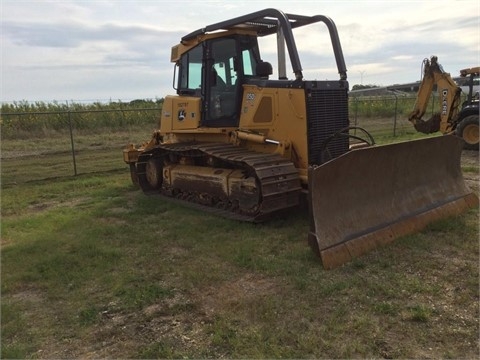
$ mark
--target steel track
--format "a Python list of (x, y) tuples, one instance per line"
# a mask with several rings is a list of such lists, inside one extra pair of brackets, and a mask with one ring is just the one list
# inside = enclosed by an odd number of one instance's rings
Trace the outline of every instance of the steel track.
[[(221, 216), (243, 221), (259, 222), (267, 220), (272, 215), (282, 210), (293, 207), (298, 205), (301, 189), (298, 172), (293, 163), (277, 154), (264, 154), (226, 143), (177, 143), (173, 144), (164, 144), (141, 154), (136, 165), (136, 169), (140, 186), (146, 194), (162, 195), (188, 206), (201, 209)], [(167, 189), (163, 186), (159, 188), (153, 188), (147, 180), (146, 167), (148, 161), (156, 158), (160, 161), (169, 160), (176, 157), (189, 158), (194, 162), (199, 163), (201, 159), (210, 158), (232, 169), (240, 169), (250, 176), (254, 176), (260, 193), (258, 204), (247, 211), (235, 207), (225, 202), (208, 205), (198, 202), (193, 193), (177, 192), (172, 192), (172, 189)]]

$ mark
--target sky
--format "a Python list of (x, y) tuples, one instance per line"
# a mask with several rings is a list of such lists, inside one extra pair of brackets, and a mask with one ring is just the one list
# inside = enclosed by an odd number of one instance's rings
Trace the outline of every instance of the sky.
[[(392, 0), (388, 1), (350, 0), (323, 1), (213, 0), (154, 0), (54, 0), (0, 0), (1, 38), (1, 79), (0, 102), (27, 101), (61, 102), (126, 101), (137, 99), (158, 99), (174, 93), (173, 82), (174, 64), (170, 62), (171, 47), (179, 43), (182, 36), (207, 25), (267, 8), (275, 8), (287, 13), (306, 15), (326, 15), (334, 21), (337, 27), (345, 59), (350, 87), (356, 84), (384, 86), (420, 81), (422, 60), (435, 54), (445, 70), (455, 76), (464, 68), (480, 65), (480, 2), (476, 0)], [(336, 80), (338, 77), (326, 27), (322, 25), (312, 25), (294, 32), (305, 77), (309, 80)], [(275, 48), (262, 38), (263, 59), (276, 64)], [(287, 75), (292, 75), (291, 69), (287, 69)]]

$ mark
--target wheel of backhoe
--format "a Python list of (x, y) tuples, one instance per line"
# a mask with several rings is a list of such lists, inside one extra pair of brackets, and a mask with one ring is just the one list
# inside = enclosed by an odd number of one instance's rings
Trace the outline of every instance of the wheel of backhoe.
[(162, 183), (162, 164), (161, 160), (157, 159), (150, 159), (147, 163), (146, 165), (145, 172), (146, 179), (149, 185), (152, 189), (158, 189), (161, 187)]
[(456, 129), (456, 135), (460, 137), (464, 140), (464, 149), (471, 150), (479, 150), (479, 115), (469, 115), (462, 120)]

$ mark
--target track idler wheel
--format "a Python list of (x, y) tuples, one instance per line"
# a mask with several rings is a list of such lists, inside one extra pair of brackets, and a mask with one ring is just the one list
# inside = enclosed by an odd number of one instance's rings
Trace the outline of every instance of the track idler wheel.
[(130, 174), (131, 180), (134, 186), (139, 186), (139, 180), (136, 168), (136, 164), (132, 163), (130, 163)]
[(145, 176), (148, 183), (151, 189), (158, 189), (161, 187), (163, 178), (162, 176), (163, 170), (162, 161), (159, 159), (150, 159), (147, 163), (145, 169)]

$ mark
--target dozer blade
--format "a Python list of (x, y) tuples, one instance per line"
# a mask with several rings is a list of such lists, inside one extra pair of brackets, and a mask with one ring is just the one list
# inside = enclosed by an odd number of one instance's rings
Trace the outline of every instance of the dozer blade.
[(327, 269), (335, 268), (377, 247), (388, 243), (399, 237), (419, 231), (432, 221), (459, 214), (470, 208), (478, 206), (478, 197), (468, 189), (463, 179), (460, 162), (463, 140), (452, 135), (444, 136), (374, 147), (353, 150), (318, 167), (310, 167), (309, 172), (309, 185), (311, 228), (309, 235), (309, 243), (312, 248), (321, 258), (323, 266)]

